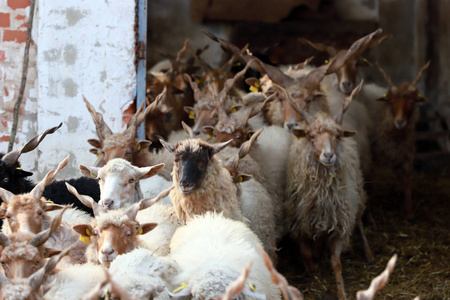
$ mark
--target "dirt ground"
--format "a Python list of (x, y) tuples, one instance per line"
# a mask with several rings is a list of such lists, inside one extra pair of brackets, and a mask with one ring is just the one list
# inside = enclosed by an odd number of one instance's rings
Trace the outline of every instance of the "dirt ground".
[[(373, 198), (376, 204), (374, 215), (378, 229), (366, 228), (366, 234), (375, 258), (375, 264), (368, 264), (365, 260), (358, 233), (354, 233), (350, 250), (342, 254), (342, 266), (346, 292), (349, 299), (355, 299), (357, 290), (368, 288), (372, 279), (383, 271), (388, 261), (394, 253), (398, 253), (398, 260), (394, 271), (386, 287), (377, 293), (375, 299), (413, 299), (418, 296), (422, 299), (450, 299), (450, 171), (437, 175), (415, 173), (412, 179), (413, 198), (417, 219), (413, 222), (408, 222), (405, 218), (402, 203), (402, 195), (398, 175), (392, 170), (377, 168), (375, 177)], [(336, 292), (335, 277), (330, 263), (329, 254), (324, 255), (319, 265), (319, 271), (315, 274), (307, 274), (301, 264), (298, 253), (289, 240), (285, 240), (281, 245), (280, 257), (278, 267), (279, 271), (284, 274), (290, 283), (300, 289), (306, 299), (335, 299)]]

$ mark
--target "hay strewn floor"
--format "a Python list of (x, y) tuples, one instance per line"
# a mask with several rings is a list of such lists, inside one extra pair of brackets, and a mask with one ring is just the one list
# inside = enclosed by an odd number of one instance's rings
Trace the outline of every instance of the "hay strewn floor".
[[(450, 174), (437, 175), (415, 174), (412, 181), (413, 191), (413, 198), (416, 209), (416, 219), (413, 224), (405, 220), (403, 212), (401, 187), (397, 182), (397, 175), (390, 170), (378, 169), (376, 173), (377, 182), (375, 186), (374, 199), (378, 204), (374, 216), (378, 226), (376, 230), (366, 228), (367, 236), (376, 260), (376, 264), (368, 264), (365, 260), (358, 234), (354, 234), (352, 242), (352, 249), (342, 255), (343, 274), (349, 299), (354, 299), (358, 290), (365, 289), (369, 286), (372, 279), (383, 271), (389, 259), (394, 253), (398, 253), (399, 257), (394, 271), (387, 286), (377, 294), (376, 299), (414, 299), (417, 295), (424, 299), (450, 299)], [(290, 242), (286, 241), (281, 245), (280, 262), (278, 268), (287, 278), (291, 284), (299, 288), (304, 294), (306, 299), (332, 299), (336, 293), (334, 274), (330, 265), (328, 252), (324, 257), (319, 265), (319, 273), (311, 275), (306, 274), (300, 263), (296, 262), (296, 254)]]

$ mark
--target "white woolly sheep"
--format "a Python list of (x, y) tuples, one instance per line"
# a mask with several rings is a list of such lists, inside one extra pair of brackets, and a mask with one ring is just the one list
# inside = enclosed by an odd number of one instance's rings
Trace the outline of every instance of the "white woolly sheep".
[(237, 278), (243, 268), (249, 261), (253, 261), (253, 266), (249, 276), (248, 282), (254, 285), (257, 293), (263, 294), (270, 300), (280, 299), (280, 295), (276, 286), (271, 283), (269, 273), (265, 267), (261, 257), (258, 252), (257, 245), (261, 243), (258, 238), (244, 223), (228, 219), (221, 214), (209, 212), (201, 216), (196, 216), (176, 231), (171, 243), (171, 252), (169, 257), (178, 262), (181, 272), (172, 279), (172, 287), (179, 287), (185, 282), (186, 286), (182, 292), (189, 291), (192, 299), (199, 299), (212, 300), (225, 293), (227, 286)]
[(374, 260), (367, 243), (362, 226), (361, 215), (364, 209), (366, 198), (362, 185), (363, 181), (355, 142), (347, 137), (353, 136), (355, 132), (344, 130), (342, 126), (343, 115), (350, 104), (353, 97), (361, 88), (362, 82), (344, 102), (342, 110), (333, 119), (324, 113), (319, 113), (314, 117), (301, 109), (293, 99), (289, 100), (294, 109), (303, 116), (306, 128), (293, 130), (294, 134), (301, 139), (292, 143), (288, 171), (286, 210), (288, 225), (293, 238), (300, 243), (302, 256), (309, 271), (315, 271), (317, 266), (312, 259), (312, 245), (326, 240), (331, 252), (331, 263), (336, 277), (338, 296), (339, 300), (346, 299), (340, 256), (342, 251), (349, 246), (350, 238), (356, 222), (360, 231), (367, 260)]

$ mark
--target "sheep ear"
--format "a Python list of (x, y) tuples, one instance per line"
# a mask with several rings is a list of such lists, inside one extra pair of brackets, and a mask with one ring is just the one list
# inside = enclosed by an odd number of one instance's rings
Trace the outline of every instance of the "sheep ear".
[(102, 148), (102, 144), (101, 141), (100, 141), (96, 139), (89, 139), (87, 140), (90, 145), (96, 148), (102, 149), (100, 148)]
[(385, 96), (387, 95), (382, 96), (384, 97), (380, 97), (375, 100), (380, 101), (388, 102), (389, 100), (390, 99)]
[(294, 134), (297, 138), (301, 138), (306, 136), (307, 134), (305, 130), (303, 129), (298, 128), (294, 128), (293, 130), (292, 128), (292, 134)]
[(61, 250), (60, 250), (49, 248), (44, 248), (44, 253), (43, 253), (45, 258), (48, 258), (59, 254), (63, 251)]
[(344, 130), (343, 135), (343, 137), (351, 137), (356, 135), (357, 133), (356, 131), (352, 131)]
[(30, 172), (24, 170), (20, 168), (16, 168), (15, 171), (15, 175), (17, 175), (19, 177), (26, 177), (34, 175), (32, 174), (34, 173)]
[(421, 95), (419, 93), (419, 95), (415, 100), (415, 102), (419, 102), (420, 103), (425, 102), (429, 102), (429, 100)]
[(145, 140), (141, 140), (136, 144), (136, 148), (138, 151), (143, 150), (148, 150), (148, 149), (152, 143), (151, 141)]
[(72, 226), (72, 229), (79, 234), (86, 237), (90, 237), (92, 235), (93, 229), (91, 225), (87, 224), (80, 224)]
[(159, 140), (166, 150), (167, 150), (171, 153), (174, 153), (175, 151), (175, 147), (169, 143), (164, 141), (164, 140), (161, 139)]
[(231, 107), (229, 111), (230, 115), (232, 113), (234, 113), (240, 110), (243, 106), (241, 105), (235, 105)]
[(16, 195), (7, 190), (2, 188), (0, 188), (0, 197), (6, 204), (9, 203), (10, 199)]
[(231, 143), (234, 140), (232, 139), (231, 139), (226, 142), (220, 143), (219, 143), (212, 145), (211, 155), (217, 154), (218, 153)]
[(0, 209), (0, 219), (2, 219), (6, 217), (6, 211), (8, 210), (4, 209)]
[(195, 110), (193, 108), (193, 107), (188, 106), (184, 106), (183, 108), (186, 113), (190, 115), (190, 112)]
[(203, 126), (202, 129), (203, 133), (207, 135), (208, 137), (209, 138), (215, 135), (215, 128), (212, 126)]
[(165, 165), (166, 164), (162, 163), (157, 165), (149, 167), (145, 167), (139, 168), (139, 180), (142, 179), (148, 178), (153, 176), (156, 175), (161, 172)]
[(153, 230), (158, 224), (159, 223), (143, 223), (145, 224), (141, 224), (138, 230), (138, 234), (141, 234), (139, 235), (145, 234)]
[(64, 208), (66, 206), (53, 203), (47, 202), (46, 202), (44, 207), (44, 211), (48, 212), (49, 211), (59, 210)]
[(79, 168), (82, 174), (88, 177), (96, 179), (98, 178), (98, 172), (100, 168), (98, 167), (88, 167), (84, 165), (79, 165)]

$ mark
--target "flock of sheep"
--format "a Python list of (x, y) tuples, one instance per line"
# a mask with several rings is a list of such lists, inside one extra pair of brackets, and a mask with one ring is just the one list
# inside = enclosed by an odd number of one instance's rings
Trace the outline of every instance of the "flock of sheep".
[[(350, 239), (356, 227), (360, 236), (366, 260), (374, 261), (363, 227), (362, 216), (367, 206), (370, 217), (370, 190), (363, 184), (371, 179), (373, 161), (382, 161), (402, 170), (407, 218), (414, 218), (409, 181), (414, 153), (414, 124), (417, 118), (415, 103), (425, 100), (417, 91), (417, 84), (429, 63), (420, 70), (412, 83), (393, 84), (388, 75), (380, 68), (390, 88), (364, 83), (358, 65), (364, 53), (390, 37), (381, 35), (381, 29), (359, 39), (348, 49), (343, 50), (305, 40), (301, 41), (331, 55), (323, 66), (311, 67), (308, 60), (297, 65), (279, 68), (265, 63), (253, 56), (247, 47), (240, 49), (226, 41), (204, 32), (234, 56), (224, 66), (214, 69), (201, 59), (201, 50), (193, 51), (187, 41), (168, 67), (162, 63), (148, 73), (148, 106), (137, 110), (122, 133), (113, 133), (92, 104), (82, 97), (95, 124), (98, 138), (88, 140), (98, 158), (94, 166), (78, 166), (84, 177), (63, 181), (54, 181), (59, 171), (68, 164), (69, 155), (37, 185), (26, 178), (32, 174), (20, 168), (19, 156), (36, 148), (43, 139), (62, 125), (48, 129), (17, 150), (0, 155), (1, 199), (0, 216), (4, 219), (0, 241), (2, 272), (0, 276), (0, 299), (273, 299), (303, 299), (301, 292), (291, 286), (275, 268), (279, 241), (288, 234), (299, 246), (299, 254), (309, 272), (316, 272), (320, 249), (327, 249), (331, 255), (331, 265), (336, 278), (337, 299), (346, 299), (340, 254), (350, 247)], [(374, 279), (368, 291), (359, 291), (356, 299), (373, 299), (376, 291), (384, 287), (395, 265), (396, 255), (381, 276)], [(262, 76), (245, 79), (251, 92), (244, 92), (243, 77), (251, 68)], [(147, 140), (137, 140), (137, 127), (144, 122)], [(246, 66), (233, 76), (230, 69), (235, 63)]]

